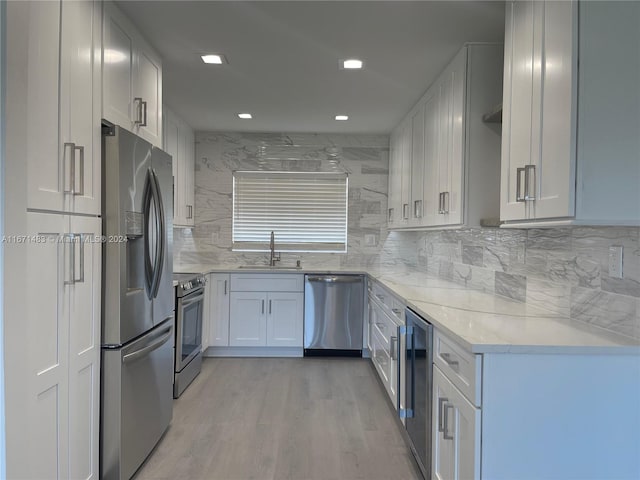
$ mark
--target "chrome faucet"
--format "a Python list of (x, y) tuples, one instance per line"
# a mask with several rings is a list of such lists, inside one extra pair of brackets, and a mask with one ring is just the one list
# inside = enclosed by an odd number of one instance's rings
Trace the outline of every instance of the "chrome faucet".
[(275, 250), (275, 236), (274, 231), (271, 231), (270, 238), (270, 267), (274, 267), (277, 261), (280, 261), (280, 252), (276, 253)]

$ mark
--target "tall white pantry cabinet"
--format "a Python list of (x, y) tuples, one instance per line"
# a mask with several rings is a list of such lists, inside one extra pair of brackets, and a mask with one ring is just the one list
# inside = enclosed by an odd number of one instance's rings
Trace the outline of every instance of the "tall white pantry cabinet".
[[(20, 398), (7, 394), (7, 478), (97, 479), (99, 475), (100, 327), (101, 303), (101, 102), (102, 80), (102, 2), (98, 0), (58, 0), (45, 2), (9, 2), (7, 6), (7, 58), (11, 72), (7, 84), (7, 118), (12, 122), (7, 165), (8, 170), (21, 171), (10, 179), (16, 184), (7, 187), (7, 204), (11, 209), (7, 233), (22, 237), (21, 245), (7, 245), (22, 261), (22, 267), (9, 269), (23, 289), (9, 294), (9, 312), (21, 312), (19, 327), (14, 316), (6, 316), (5, 331), (25, 332), (19, 358), (12, 358), (6, 366), (7, 383), (20, 392)], [(6, 344), (18, 339), (6, 337)]]

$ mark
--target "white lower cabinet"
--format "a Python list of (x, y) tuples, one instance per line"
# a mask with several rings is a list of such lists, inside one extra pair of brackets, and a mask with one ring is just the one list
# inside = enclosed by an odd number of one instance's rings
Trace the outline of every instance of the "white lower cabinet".
[(230, 298), (230, 324), (229, 331), (230, 335), (229, 342), (230, 346), (266, 346), (266, 316), (265, 312), (267, 297), (265, 292), (232, 292)]
[(248, 274), (230, 274), (229, 331), (229, 347), (291, 347), (302, 348), (303, 339), (304, 296), (302, 275), (276, 274)]
[(302, 345), (303, 339), (303, 323), (301, 320), (304, 314), (303, 293), (279, 292), (267, 293), (268, 310), (267, 317), (267, 327), (266, 342), (267, 346), (298, 347)]
[(432, 468), (432, 478), (440, 480), (480, 479), (480, 424), (481, 420), (480, 409), (473, 406), (434, 364), (433, 371), (433, 394), (432, 451), (433, 455)]
[(398, 328), (404, 324), (400, 302), (383, 290), (377, 284), (373, 284), (369, 294), (369, 305), (368, 336), (367, 341), (372, 361), (391, 400), (394, 408), (398, 408), (398, 402), (400, 402), (400, 408), (404, 408), (404, 399), (403, 384), (400, 373), (401, 362), (399, 353), (404, 348)]
[[(436, 328), (434, 334), (433, 394), (432, 399), (432, 480), (523, 479), (640, 479), (640, 458), (637, 454), (639, 447), (640, 415), (629, 415), (630, 411), (637, 412), (640, 404), (640, 391), (637, 380), (640, 376), (640, 363), (637, 355), (590, 353), (585, 349), (562, 349), (557, 353), (547, 350), (542, 353), (472, 353)], [(611, 408), (611, 399), (615, 399), (615, 408)]]
[(25, 400), (25, 409), (30, 413), (26, 427), (32, 442), (29, 446), (35, 460), (30, 466), (29, 478), (75, 478), (98, 479), (98, 451), (100, 375), (101, 243), (93, 240), (101, 234), (101, 220), (96, 217), (75, 217), (27, 212), (28, 234), (32, 240), (27, 245), (27, 282), (38, 287), (27, 292), (27, 321), (30, 341), (26, 348), (24, 361), (28, 362), (28, 396)]
[(229, 346), (267, 346), (302, 347), (303, 293), (289, 292), (232, 292), (230, 299), (230, 313)]
[(229, 322), (230, 300), (229, 290), (230, 282), (230, 278), (229, 274), (209, 274), (207, 280), (205, 313), (206, 316), (203, 327), (203, 350), (210, 346), (219, 347), (224, 347), (229, 345)]

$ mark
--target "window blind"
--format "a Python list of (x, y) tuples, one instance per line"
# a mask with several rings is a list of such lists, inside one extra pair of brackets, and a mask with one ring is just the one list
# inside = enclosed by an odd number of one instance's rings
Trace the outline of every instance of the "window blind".
[(268, 251), (271, 231), (275, 234), (275, 250), (284, 252), (305, 251), (346, 252), (347, 240), (347, 218), (348, 178), (345, 173), (238, 171), (233, 173), (233, 249), (248, 251)]

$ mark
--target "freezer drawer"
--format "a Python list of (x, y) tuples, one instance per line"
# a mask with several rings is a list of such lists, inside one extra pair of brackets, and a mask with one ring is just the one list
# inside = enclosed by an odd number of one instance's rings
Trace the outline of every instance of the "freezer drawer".
[(317, 351), (324, 351), (328, 354), (333, 351), (338, 353), (342, 352), (361, 355), (363, 344), (364, 287), (364, 277), (360, 275), (305, 275), (304, 347), (306, 356)]
[(174, 344), (173, 317), (166, 321), (143, 336), (120, 348), (102, 350), (102, 372), (101, 381), (102, 393), (101, 414), (101, 478), (107, 480), (129, 479), (140, 466), (155, 446), (167, 428), (172, 418), (173, 390), (173, 348)]

